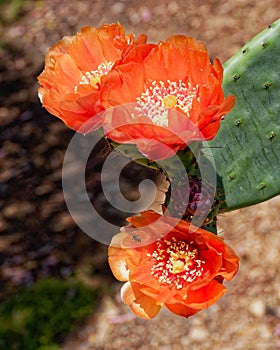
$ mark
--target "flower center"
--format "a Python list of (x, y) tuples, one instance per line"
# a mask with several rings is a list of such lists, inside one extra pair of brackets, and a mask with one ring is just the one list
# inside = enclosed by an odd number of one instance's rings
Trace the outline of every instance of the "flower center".
[(189, 117), (189, 112), (195, 99), (199, 102), (198, 91), (198, 86), (192, 87), (190, 83), (186, 84), (180, 80), (178, 82), (167, 80), (166, 82), (160, 81), (154, 81), (151, 85), (141, 96), (136, 99), (138, 105), (136, 108), (141, 114), (151, 119), (153, 123), (159, 126), (164, 126), (168, 127), (168, 110), (171, 108), (178, 108)]
[[(110, 71), (112, 68), (114, 64), (113, 62), (103, 62), (98, 66), (96, 70), (89, 71), (85, 72), (79, 84), (82, 85), (90, 85), (96, 88), (97, 88), (101, 81), (101, 77), (107, 75)], [(77, 84), (74, 88), (74, 91), (77, 92), (78, 88)]]
[(193, 282), (196, 279), (201, 276), (204, 270), (203, 265), (205, 261), (199, 258), (198, 250), (192, 245), (192, 241), (189, 245), (186, 241), (180, 241), (173, 237), (170, 241), (166, 239), (157, 241), (157, 247), (154, 252), (150, 256), (156, 261), (151, 270), (151, 273), (157, 278), (159, 282), (171, 285), (175, 285), (176, 289), (182, 289), (185, 284)]
[(177, 104), (177, 99), (175, 95), (168, 95), (166, 96), (162, 99), (162, 101), (164, 106), (168, 108), (174, 108)]

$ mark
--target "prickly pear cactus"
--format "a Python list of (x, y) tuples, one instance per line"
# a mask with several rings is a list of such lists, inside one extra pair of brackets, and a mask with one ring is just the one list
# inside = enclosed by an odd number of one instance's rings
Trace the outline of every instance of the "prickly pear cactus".
[(236, 97), (236, 104), (232, 112), (228, 114), (222, 122), (220, 130), (214, 140), (208, 143), (213, 152), (218, 178), (218, 192), (221, 210), (228, 211), (262, 202), (280, 193), (280, 20), (278, 20), (252, 39), (234, 56), (224, 64), (224, 88), (226, 96), (233, 93)]

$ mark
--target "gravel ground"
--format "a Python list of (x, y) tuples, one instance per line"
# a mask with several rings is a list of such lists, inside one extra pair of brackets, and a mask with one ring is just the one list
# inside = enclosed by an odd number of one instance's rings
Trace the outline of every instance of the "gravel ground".
[[(166, 310), (150, 322), (134, 317), (118, 299), (119, 283), (112, 282), (106, 261), (106, 247), (102, 247), (91, 240), (75, 226), (65, 207), (60, 181), (63, 156), (73, 133), (40, 107), (36, 94), (37, 90), (36, 77), (42, 69), (44, 56), (48, 48), (65, 35), (73, 35), (84, 25), (98, 25), (120, 21), (126, 28), (127, 32), (147, 33), (150, 41), (154, 42), (176, 33), (190, 35), (205, 42), (212, 57), (219, 57), (223, 62), (241, 48), (250, 38), (279, 17), (279, 0), (268, 0), (264, 2), (246, 0), (226, 1), (222, 0), (160, 1), (85, 1), (48, 0), (44, 1), (25, 1), (19, 12), (11, 13), (8, 5), (2, 13), (0, 47), (0, 122), (1, 130), (0, 141), (3, 145), (1, 150), (0, 223), (1, 236), (0, 247), (0, 281), (6, 288), (35, 280), (45, 275), (54, 274), (66, 277), (81, 263), (98, 263), (97, 274), (90, 282), (107, 284), (114, 292), (116, 297), (104, 297), (98, 313), (93, 315), (80, 330), (69, 336), (62, 350), (158, 349), (163, 350), (175, 349), (270, 350), (280, 349), (280, 294), (279, 290), (280, 274), (280, 258), (279, 227), (280, 197), (275, 198), (262, 204), (230, 213), (220, 217), (219, 226), (225, 238), (241, 257), (241, 267), (239, 273), (228, 285), (229, 292), (215, 305), (189, 319), (174, 316)], [(92, 165), (92, 170), (98, 172), (98, 159)]]

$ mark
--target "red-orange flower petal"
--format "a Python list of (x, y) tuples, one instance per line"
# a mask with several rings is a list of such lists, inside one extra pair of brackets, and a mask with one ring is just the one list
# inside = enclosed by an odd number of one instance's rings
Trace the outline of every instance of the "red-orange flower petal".
[(165, 306), (172, 312), (175, 314), (182, 316), (187, 318), (194, 315), (195, 314), (201, 310), (197, 309), (193, 309), (185, 305), (181, 304), (166, 304)]
[(161, 42), (144, 55), (138, 55), (138, 61), (135, 67), (135, 54), (131, 60), (129, 56), (122, 60), (122, 65), (116, 65), (113, 70), (114, 77), (112, 85), (111, 76), (105, 79), (101, 98), (102, 104), (106, 109), (120, 105), (131, 104), (130, 113), (122, 113), (117, 109), (104, 117), (104, 133), (111, 139), (120, 143), (133, 143), (137, 145), (140, 151), (152, 160), (157, 160), (169, 157), (193, 141), (210, 140), (214, 138), (220, 126), (221, 118), (233, 108), (235, 100), (233, 96), (225, 98), (222, 88), (222, 81), (223, 69), (219, 60), (215, 59), (212, 65), (204, 44), (192, 38), (180, 35), (168, 38), (166, 42)]
[[(146, 318), (154, 317), (164, 304), (168, 309), (177, 314), (188, 317), (216, 302), (227, 291), (222, 281), (232, 279), (238, 270), (239, 259), (231, 248), (220, 238), (209, 232), (194, 226), (188, 222), (170, 217), (166, 215), (161, 216), (153, 212), (149, 211), (129, 219), (130, 226), (124, 228), (121, 233), (114, 236), (109, 249), (109, 263), (112, 271), (116, 278), (122, 281), (127, 281), (122, 292), (122, 299), (138, 316)], [(150, 240), (145, 241), (146, 235)]]
[[(121, 59), (123, 52), (132, 41), (133, 39), (132, 35), (126, 36), (123, 27), (119, 24), (113, 24), (111, 25), (104, 25), (98, 28), (88, 26), (83, 28), (76, 36), (66, 37), (51, 48), (46, 56), (45, 64), (45, 68), (38, 78), (40, 86), (39, 91), (39, 96), (44, 107), (51, 113), (63, 120), (67, 126), (76, 130), (83, 126), (84, 123), (91, 119), (91, 128), (96, 129), (101, 126), (102, 118), (97, 114), (105, 108), (100, 104), (100, 88), (102, 79), (112, 68), (116, 61)], [(140, 41), (144, 41), (143, 37)]]
[(160, 310), (161, 306), (156, 304), (153, 299), (146, 295), (142, 293), (140, 289), (138, 284), (134, 283), (126, 282), (123, 286), (121, 292), (121, 297), (124, 303), (130, 306), (131, 310), (136, 314), (141, 317), (146, 319), (150, 319), (156, 316)]

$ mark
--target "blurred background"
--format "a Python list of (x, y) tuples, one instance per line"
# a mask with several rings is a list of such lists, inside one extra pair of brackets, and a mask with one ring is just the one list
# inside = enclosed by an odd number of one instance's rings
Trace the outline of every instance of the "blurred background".
[[(156, 319), (149, 321), (136, 319), (120, 301), (118, 295), (121, 284), (114, 280), (107, 264), (107, 247), (93, 240), (77, 227), (67, 210), (62, 192), (61, 175), (64, 154), (74, 133), (42, 108), (38, 99), (36, 78), (43, 69), (45, 55), (49, 47), (66, 35), (74, 35), (85, 25), (97, 26), (118, 21), (125, 26), (127, 33), (147, 33), (150, 43), (162, 40), (173, 34), (191, 35), (207, 44), (211, 57), (219, 57), (223, 63), (235, 53), (252, 37), (279, 17), (279, 4), (277, 0), (259, 2), (248, 0), (227, 1), (223, 0), (131, 1), (49, 0), (44, 1), (0, 0), (0, 7), (0, 167), (0, 349), (48, 350), (55, 349), (75, 350), (88, 349), (104, 350), (119, 349), (214, 349), (231, 350), (280, 349), (280, 260), (279, 225), (280, 201), (278, 197), (259, 205), (223, 215), (219, 219), (219, 227), (224, 237), (241, 258), (240, 272), (229, 285), (227, 295), (210, 308), (189, 319), (174, 316), (164, 309)], [(100, 144), (88, 165), (87, 189), (104, 215), (120, 225), (124, 218), (120, 213), (114, 213), (100, 192), (100, 170), (102, 166), (102, 150), (104, 145)], [(143, 174), (140, 168), (127, 171), (124, 175), (128, 181), (139, 181)]]

